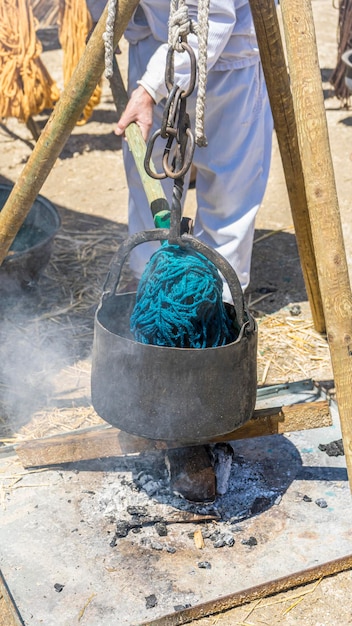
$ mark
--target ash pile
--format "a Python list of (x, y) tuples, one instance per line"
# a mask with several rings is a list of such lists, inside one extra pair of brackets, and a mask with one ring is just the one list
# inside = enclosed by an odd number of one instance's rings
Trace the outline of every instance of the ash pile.
[[(181, 456), (180, 471), (175, 471), (175, 463), (170, 464), (169, 457), (173, 453), (155, 452), (117, 460), (114, 473), (107, 473), (100, 493), (92, 493), (88, 514), (103, 516), (108, 526), (108, 541), (112, 549), (126, 541), (145, 549), (174, 553), (180, 548), (184, 549), (190, 540), (196, 547), (231, 548), (238, 542), (253, 547), (257, 545), (256, 537), (246, 534), (246, 528), (242, 523), (280, 503), (283, 494), (291, 483), (300, 466), (300, 459), (295, 447), (281, 435), (267, 438), (276, 441), (276, 454), (266, 455), (266, 446), (259, 447), (256, 439), (207, 446), (211, 465), (211, 470), (215, 476), (216, 494), (206, 502), (204, 496), (208, 488), (206, 472), (202, 482), (205, 492), (201, 493), (201, 481), (197, 485), (192, 500), (183, 494), (191, 495), (182, 481), (185, 477), (182, 469), (185, 459)], [(194, 501), (198, 489), (203, 501)], [(209, 567), (208, 563), (199, 567)]]

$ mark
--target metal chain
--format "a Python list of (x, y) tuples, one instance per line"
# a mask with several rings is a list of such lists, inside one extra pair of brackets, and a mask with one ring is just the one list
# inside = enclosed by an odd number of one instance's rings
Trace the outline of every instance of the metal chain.
[[(163, 179), (167, 177), (175, 179), (184, 177), (191, 165), (195, 147), (194, 136), (191, 129), (189, 116), (186, 110), (186, 101), (193, 91), (196, 83), (196, 60), (194, 50), (183, 40), (180, 44), (183, 50), (188, 53), (190, 62), (190, 80), (186, 89), (180, 88), (174, 81), (174, 57), (175, 51), (173, 47), (169, 46), (166, 63), (165, 80), (168, 91), (168, 95), (164, 109), (161, 128), (154, 133), (148, 141), (144, 164), (146, 172), (155, 179)], [(151, 168), (152, 155), (155, 143), (159, 137), (166, 140), (162, 161), (163, 172), (156, 172)]]

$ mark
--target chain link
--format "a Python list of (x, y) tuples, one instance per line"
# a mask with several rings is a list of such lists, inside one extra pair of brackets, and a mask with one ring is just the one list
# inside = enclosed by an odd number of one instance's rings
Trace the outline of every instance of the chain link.
[[(189, 116), (186, 110), (186, 100), (192, 93), (195, 87), (197, 70), (195, 52), (184, 40), (180, 44), (184, 51), (188, 53), (190, 64), (190, 78), (187, 88), (183, 89), (174, 83), (174, 48), (170, 46), (167, 54), (165, 76), (165, 83), (168, 90), (168, 95), (164, 109), (161, 128), (154, 133), (148, 141), (144, 164), (145, 169), (148, 175), (156, 179), (164, 179), (168, 177), (175, 179), (183, 178), (191, 166), (195, 147), (194, 136), (191, 129)], [(160, 137), (166, 140), (162, 161), (162, 172), (156, 172), (151, 167), (153, 153), (155, 142)]]

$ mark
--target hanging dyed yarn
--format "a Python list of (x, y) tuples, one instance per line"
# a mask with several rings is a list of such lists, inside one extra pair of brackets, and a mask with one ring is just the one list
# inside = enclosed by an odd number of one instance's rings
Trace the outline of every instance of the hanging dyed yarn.
[(201, 348), (222, 346), (235, 340), (239, 334), (234, 320), (230, 316), (222, 299), (222, 281), (214, 264), (201, 254), (191, 249), (185, 249), (175, 245), (163, 244), (158, 251), (154, 253), (144, 271), (138, 287), (135, 307), (130, 320), (131, 330), (136, 340), (142, 343), (163, 346), (185, 348)]
[(0, 5), (0, 118), (14, 117), (25, 122), (31, 117), (41, 112), (46, 108), (52, 108), (59, 97), (59, 89), (40, 59), (42, 46), (36, 35), (34, 15), (28, 0), (1, 0)]
[[(59, 38), (64, 54), (63, 64), (64, 84), (66, 86), (70, 79), (85, 49), (87, 37), (93, 26), (93, 22), (85, 0), (59, 0)], [(90, 118), (95, 107), (99, 104), (101, 97), (101, 86), (98, 84), (83, 111), (80, 119), (78, 120), (77, 125), (84, 125)]]

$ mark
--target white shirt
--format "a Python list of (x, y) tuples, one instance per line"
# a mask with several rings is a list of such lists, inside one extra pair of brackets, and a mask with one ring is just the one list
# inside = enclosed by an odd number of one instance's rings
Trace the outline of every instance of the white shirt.
[[(258, 62), (259, 54), (257, 42), (249, 4), (246, 0), (210, 0), (208, 43), (207, 47), (208, 55), (207, 66), (209, 70), (220, 71), (243, 68)], [(151, 36), (160, 44), (151, 56), (145, 72), (139, 82), (150, 94), (157, 103), (168, 94), (165, 84), (165, 65), (168, 46), (168, 25), (170, 6), (169, 0), (141, 0), (125, 32), (125, 37), (130, 44), (135, 44)], [(175, 69), (175, 82), (182, 87), (186, 87), (188, 83), (189, 61), (188, 54), (175, 53), (174, 57)], [(198, 5), (197, 0), (188, 0), (189, 17), (196, 22)], [(187, 39), (197, 55), (197, 37), (191, 33)]]

